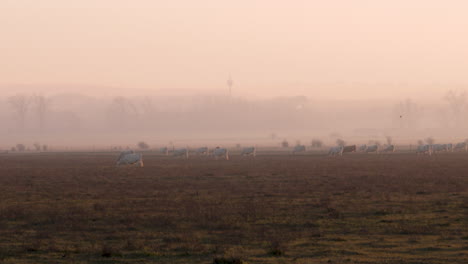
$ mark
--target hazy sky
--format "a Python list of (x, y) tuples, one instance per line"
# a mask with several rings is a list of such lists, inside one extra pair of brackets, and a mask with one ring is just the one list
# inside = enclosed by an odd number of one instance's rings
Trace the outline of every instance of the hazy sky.
[[(230, 72), (236, 84), (235, 92), (242, 95), (306, 94), (327, 97), (354, 98), (377, 94), (385, 96), (394, 93), (404, 96), (421, 92), (420, 88), (412, 88), (412, 84), (428, 83), (433, 84), (428, 92), (438, 96), (447, 89), (446, 84), (465, 83), (468, 70), (468, 0), (316, 0), (293, 1), (255, 0), (224, 1), (220, 0), (78, 0), (0, 0), (0, 88), (10, 84), (55, 85), (122, 87), (130, 95), (135, 88), (149, 90), (173, 89), (194, 90), (226, 90), (226, 80)], [(408, 84), (387, 89), (379, 88), (380, 85), (359, 87), (351, 91), (338, 85), (322, 89), (313, 84), (356, 83), (354, 82)]]

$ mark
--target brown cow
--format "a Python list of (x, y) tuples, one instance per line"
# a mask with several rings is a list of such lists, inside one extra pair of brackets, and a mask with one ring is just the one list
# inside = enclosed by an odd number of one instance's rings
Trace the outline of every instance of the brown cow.
[(357, 148), (356, 145), (352, 145), (348, 146), (344, 146), (343, 151), (343, 153), (354, 152), (356, 152)]

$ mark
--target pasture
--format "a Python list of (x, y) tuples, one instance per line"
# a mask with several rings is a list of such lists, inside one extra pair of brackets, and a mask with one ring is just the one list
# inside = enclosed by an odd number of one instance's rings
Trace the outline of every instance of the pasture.
[(413, 153), (396, 153), (381, 155), (370, 155), (355, 153), (335, 158), (312, 154), (294, 156), (273, 152), (265, 154), (259, 152), (256, 160), (232, 155), (230, 160), (213, 160), (206, 157), (191, 157), (187, 160), (163, 156), (156, 153), (144, 153), (144, 167), (114, 167), (117, 153), (49, 153), (0, 155), (0, 263), (210, 263), (237, 260), (232, 263), (301, 263), (468, 263), (468, 153), (443, 153), (431, 156), (418, 156)]

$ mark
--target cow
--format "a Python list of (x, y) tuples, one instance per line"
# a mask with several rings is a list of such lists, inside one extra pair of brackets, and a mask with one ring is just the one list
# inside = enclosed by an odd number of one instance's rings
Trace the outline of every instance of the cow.
[(361, 145), (358, 149), (359, 152), (365, 152), (367, 149), (367, 145), (365, 144), (363, 145)]
[(433, 145), (433, 151), (434, 153), (439, 152), (452, 152), (453, 150), (452, 144), (437, 144)]
[(343, 154), (344, 147), (342, 146), (334, 146), (336, 147), (331, 147), (328, 153), (329, 156), (342, 156)]
[(445, 145), (447, 146), (446, 150), (447, 148), (447, 152), (453, 152), (453, 144), (450, 143)]
[(305, 152), (306, 150), (306, 149), (305, 145), (296, 145), (293, 150), (292, 153), (293, 155), (300, 152)]
[(357, 148), (356, 145), (351, 145), (347, 146), (344, 146), (343, 149), (343, 153), (347, 153), (356, 152)]
[(140, 154), (128, 151), (127, 154), (123, 155), (122, 156), (122, 152), (120, 156), (116, 163), (117, 166), (124, 165), (134, 165), (142, 167), (144, 166), (142, 156), (142, 154)]
[(201, 147), (197, 149), (196, 148), (195, 153), (198, 155), (208, 155), (209, 152), (207, 147)]
[(433, 145), (425, 144), (427, 145), (419, 145), (416, 151), (416, 152), (418, 155), (421, 154), (426, 154), (430, 156), (432, 155), (433, 151)]
[(467, 144), (466, 142), (459, 142), (461, 143), (457, 143), (453, 149), (455, 151), (462, 151), (464, 150), (465, 152), (468, 151)]
[(395, 146), (393, 145), (387, 145), (384, 147), (385, 148), (380, 151), (382, 152), (394, 152), (395, 150)]
[(245, 149), (244, 147), (241, 153), (241, 156), (251, 156), (256, 157), (256, 147), (246, 147)]
[(117, 162), (123, 158), (125, 156), (130, 154), (134, 154), (135, 152), (132, 150), (124, 150), (123, 152), (122, 150), (119, 156), (116, 161)]
[(184, 155), (187, 160), (189, 157), (189, 153), (188, 148), (184, 148), (180, 149), (177, 149), (173, 151), (173, 156), (176, 157), (184, 157)]
[(379, 146), (377, 145), (370, 145), (372, 146), (368, 146), (366, 150), (366, 153), (377, 152), (378, 152), (379, 148)]
[(229, 160), (229, 151), (225, 148), (216, 147), (212, 152), (212, 154), (215, 158), (216, 160), (220, 157), (224, 157), (225, 160)]

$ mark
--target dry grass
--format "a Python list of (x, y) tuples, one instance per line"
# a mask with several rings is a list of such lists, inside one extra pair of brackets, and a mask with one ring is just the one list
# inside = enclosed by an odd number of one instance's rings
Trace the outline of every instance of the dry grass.
[(284, 155), (261, 156), (254, 160), (214, 161), (196, 157), (187, 161), (149, 154), (145, 156), (145, 168), (113, 168), (114, 155), (109, 154), (81, 153), (0, 156), (0, 263), (223, 263), (351, 263), (468, 263), (468, 156), (463, 153), (452, 153), (430, 157), (417, 156), (409, 154), (375, 155), (351, 155), (336, 159), (315, 155), (288, 156)]

